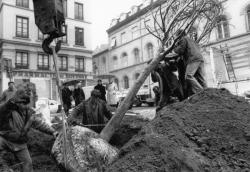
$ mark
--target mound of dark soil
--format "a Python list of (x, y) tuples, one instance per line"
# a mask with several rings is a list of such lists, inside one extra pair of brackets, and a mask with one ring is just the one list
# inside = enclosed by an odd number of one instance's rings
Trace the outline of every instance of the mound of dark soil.
[[(57, 166), (55, 162), (52, 158), (50, 152), (54, 142), (54, 138), (51, 136), (40, 132), (35, 130), (30, 130), (28, 136), (29, 134), (29, 138), (28, 147), (33, 163), (33, 166), (34, 172), (59, 172), (59, 168)], [(16, 159), (13, 155), (12, 153), (6, 152), (5, 156), (5, 160), (12, 169), (16, 172), (22, 171), (21, 170), (21, 165)]]
[(171, 105), (162, 109), (154, 120), (150, 122), (134, 137), (126, 144), (121, 149), (119, 157), (106, 171), (111, 172), (123, 171), (166, 172), (245, 172), (250, 171), (250, 104), (241, 98), (231, 94), (226, 90), (208, 89), (195, 95), (188, 100)]

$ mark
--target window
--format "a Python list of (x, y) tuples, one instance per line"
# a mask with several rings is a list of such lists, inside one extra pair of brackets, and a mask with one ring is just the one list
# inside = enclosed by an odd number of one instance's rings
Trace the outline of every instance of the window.
[(133, 51), (134, 56), (135, 60), (135, 64), (140, 63), (139, 49), (137, 48), (136, 47)]
[(75, 19), (83, 20), (83, 4), (77, 3), (75, 3)]
[(197, 40), (198, 36), (198, 32), (196, 27), (191, 27), (190, 32), (189, 30), (189, 34), (190, 38), (194, 40), (195, 42)]
[(147, 51), (148, 59), (152, 59), (154, 56), (154, 52), (152, 43), (148, 43), (146, 47), (147, 49)]
[(230, 36), (229, 27), (228, 21), (226, 17), (227, 16), (220, 16), (217, 21), (217, 27), (218, 35), (218, 39), (222, 39), (231, 37)]
[(115, 37), (111, 39), (111, 48), (116, 47), (116, 38)]
[(78, 71), (84, 71), (84, 57), (77, 56), (76, 59), (75, 63), (76, 67), (75, 70)]
[(43, 70), (49, 70), (49, 56), (45, 54), (41, 54), (43, 53), (39, 54), (38, 55), (38, 69)]
[(102, 61), (103, 65), (106, 65), (106, 57), (102, 57)]
[(67, 25), (63, 25), (62, 28), (62, 32), (66, 34), (66, 35), (60, 38), (61, 39), (63, 43), (67, 43)]
[(132, 28), (132, 39), (134, 39), (138, 38), (140, 34), (139, 30), (137, 26), (136, 26)]
[(29, 35), (28, 34), (29, 29), (28, 26), (29, 21), (28, 18), (17, 16), (16, 19), (16, 35), (17, 37), (28, 38)]
[(28, 52), (23, 51), (19, 51), (17, 52), (16, 52), (15, 67), (18, 69), (28, 69)]
[(63, 7), (64, 17), (67, 17), (67, 0), (63, 0)]
[(16, 6), (24, 7), (25, 8), (29, 8), (29, 0), (16, 0)]
[(121, 66), (124, 67), (128, 66), (128, 57), (127, 53), (123, 53), (121, 57)]
[(116, 77), (114, 80), (114, 81), (117, 85), (117, 86), (119, 90), (119, 81)]
[(118, 67), (118, 60), (117, 56), (114, 56), (113, 59), (113, 69), (117, 69)]
[(67, 56), (59, 56), (59, 70), (62, 71), (67, 71), (68, 69), (68, 60)]
[(129, 80), (128, 76), (124, 76), (123, 80), (124, 78), (124, 89), (128, 89), (129, 87)]
[(121, 44), (123, 44), (127, 42), (126, 37), (126, 33), (124, 32), (122, 33), (121, 34)]
[(77, 28), (76, 26), (75, 31), (75, 45), (79, 45), (84, 46), (84, 29), (82, 28)]
[(149, 19), (145, 20), (144, 21), (145, 30), (147, 28), (152, 28), (150, 27), (151, 25), (151, 20)]
[(246, 13), (247, 23), (247, 28), (249, 32), (250, 30), (250, 5), (248, 5), (246, 9)]

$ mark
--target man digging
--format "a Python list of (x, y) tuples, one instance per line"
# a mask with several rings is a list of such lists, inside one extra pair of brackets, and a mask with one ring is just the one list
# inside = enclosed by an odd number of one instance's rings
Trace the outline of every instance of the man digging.
[(25, 91), (23, 87), (19, 87), (16, 93), (14, 94), (13, 98), (9, 99), (6, 103), (0, 104), (0, 168), (7, 169), (6, 165), (3, 159), (3, 155), (6, 151), (11, 152), (15, 155), (22, 165), (22, 172), (33, 172), (32, 162), (27, 146), (27, 140), (28, 142), (27, 133), (31, 127), (52, 135), (56, 138), (57, 132), (44, 122), (39, 117), (35, 116), (35, 111), (29, 107), (30, 99), (28, 95)]

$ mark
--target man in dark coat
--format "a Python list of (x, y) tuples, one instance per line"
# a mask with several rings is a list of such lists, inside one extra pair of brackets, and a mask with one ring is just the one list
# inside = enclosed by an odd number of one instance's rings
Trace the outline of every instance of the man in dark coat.
[(75, 107), (70, 115), (69, 120), (69, 124), (75, 124), (88, 125), (85, 127), (87, 127), (93, 130), (98, 133), (104, 128), (105, 122), (105, 116), (108, 120), (112, 118), (112, 113), (108, 110), (106, 102), (99, 98), (100, 97), (100, 93), (99, 90), (94, 90), (91, 92), (91, 96), (88, 100), (84, 101), (81, 103), (76, 107)]
[(174, 53), (173, 52), (170, 56), (174, 54), (178, 56), (182, 56), (183, 57), (185, 62), (186, 62), (186, 68), (185, 77), (186, 81), (189, 86), (192, 95), (202, 90), (207, 87), (207, 85), (205, 79), (205, 73), (203, 56), (202, 55), (199, 47), (195, 42), (195, 41), (188, 37), (184, 31), (183, 30), (179, 30), (176, 35), (176, 37), (180, 37), (180, 40), (177, 45), (174, 49)]
[(22, 172), (33, 172), (32, 166), (32, 162), (27, 146), (27, 134), (30, 128), (32, 127), (39, 130), (52, 135), (56, 136), (57, 132), (43, 121), (42, 119), (35, 115), (35, 111), (31, 109), (29, 105), (30, 101), (30, 97), (23, 88), (19, 88), (13, 97), (6, 102), (0, 105), (0, 165), (5, 166), (5, 163), (2, 157), (5, 151), (9, 151), (13, 153), (22, 163)]
[(83, 90), (81, 86), (81, 83), (78, 83), (76, 86), (76, 87), (73, 92), (73, 97), (75, 101), (75, 106), (79, 105), (84, 99), (85, 101), (85, 95)]
[(71, 91), (66, 85), (63, 85), (62, 91), (62, 95), (63, 107), (66, 114), (68, 114), (69, 110), (71, 107), (72, 92)]
[(3, 103), (7, 101), (11, 98), (12, 98), (16, 91), (15, 85), (14, 82), (12, 82), (12, 81), (8, 83), (8, 89), (4, 91), (1, 97), (0, 98), (0, 103)]
[(105, 86), (102, 85), (102, 80), (98, 80), (98, 84), (93, 88), (99, 90), (101, 94), (101, 97), (100, 98), (105, 101), (106, 101), (106, 90)]

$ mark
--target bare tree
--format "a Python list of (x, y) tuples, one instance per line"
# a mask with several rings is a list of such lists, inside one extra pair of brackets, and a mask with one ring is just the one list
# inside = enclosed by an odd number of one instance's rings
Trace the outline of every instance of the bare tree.
[(222, 9), (221, 4), (218, 0), (158, 0), (148, 7), (148, 14), (152, 15), (153, 21), (153, 26), (149, 26), (145, 24), (145, 26), (149, 33), (156, 37), (160, 42), (162, 47), (169, 45), (153, 59), (150, 63), (144, 70), (133, 86), (131, 88), (125, 99), (122, 103), (118, 108), (115, 114), (100, 134), (102, 139), (109, 141), (111, 137), (115, 131), (119, 126), (122, 119), (129, 108), (131, 104), (134, 97), (150, 73), (159, 63), (166, 55), (172, 51), (176, 43), (180, 38), (175, 36), (178, 30), (181, 29), (186, 32), (190, 30), (194, 24), (196, 24), (203, 28), (197, 39), (197, 42), (201, 43), (205, 41), (209, 38), (211, 32), (216, 25), (216, 19), (219, 15)]

